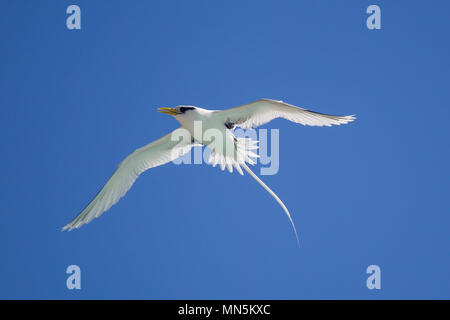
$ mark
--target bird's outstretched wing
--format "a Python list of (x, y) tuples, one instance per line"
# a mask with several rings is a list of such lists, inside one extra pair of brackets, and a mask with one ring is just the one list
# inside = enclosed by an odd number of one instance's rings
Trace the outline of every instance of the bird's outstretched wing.
[(127, 157), (119, 166), (115, 172), (95, 197), (79, 215), (62, 229), (71, 231), (70, 230), (81, 227), (82, 225), (90, 222), (94, 217), (98, 217), (116, 203), (123, 197), (130, 188), (141, 173), (148, 169), (165, 164), (187, 153), (194, 145), (191, 140), (186, 139), (178, 141), (174, 138), (182, 135), (173, 135), (178, 129), (171, 133), (143, 147), (136, 150)]
[(282, 118), (305, 125), (312, 126), (327, 126), (345, 124), (354, 120), (355, 116), (341, 116), (329, 115), (316, 112), (297, 107), (283, 102), (269, 99), (261, 99), (252, 103), (229, 109), (221, 111), (217, 111), (217, 116), (220, 116), (227, 127), (233, 127), (238, 126), (244, 129), (254, 128), (269, 122), (276, 118)]

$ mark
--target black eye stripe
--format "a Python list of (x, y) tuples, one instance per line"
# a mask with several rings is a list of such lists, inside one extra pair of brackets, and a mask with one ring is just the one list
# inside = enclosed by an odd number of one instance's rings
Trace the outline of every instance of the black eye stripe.
[(193, 107), (180, 107), (179, 111), (183, 113), (186, 112), (188, 110), (196, 109)]

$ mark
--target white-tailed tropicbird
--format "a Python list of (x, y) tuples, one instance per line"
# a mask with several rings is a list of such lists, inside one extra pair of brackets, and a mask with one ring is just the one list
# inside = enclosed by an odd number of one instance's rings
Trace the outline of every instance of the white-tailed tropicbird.
[[(319, 113), (301, 108), (279, 101), (267, 99), (261, 99), (254, 102), (226, 110), (208, 110), (193, 106), (181, 105), (174, 108), (158, 108), (158, 111), (172, 116), (181, 123), (181, 129), (187, 130), (192, 138), (181, 141), (174, 139), (175, 131), (133, 152), (120, 164), (118, 168), (95, 197), (79, 215), (63, 228), (63, 230), (78, 228), (96, 218), (120, 200), (131, 187), (141, 173), (151, 168), (165, 164), (189, 152), (194, 145), (205, 145), (211, 148), (210, 161), (215, 167), (219, 163), (222, 170), (226, 168), (232, 173), (233, 167), (243, 176), (242, 167), (263, 187), (269, 192), (282, 207), (289, 219), (299, 243), (297, 232), (289, 211), (277, 195), (250, 170), (246, 163), (256, 164), (251, 158), (258, 156), (250, 150), (257, 149), (256, 142), (246, 138), (236, 138), (232, 131), (236, 126), (245, 129), (254, 128), (264, 124), (276, 118), (282, 118), (308, 126), (327, 126), (345, 124), (354, 120), (355, 116), (338, 116)], [(204, 137), (207, 130), (214, 130), (221, 135), (223, 141), (213, 146), (211, 140), (206, 141)], [(196, 124), (201, 124), (201, 131), (196, 128)], [(225, 148), (231, 144), (232, 148)]]

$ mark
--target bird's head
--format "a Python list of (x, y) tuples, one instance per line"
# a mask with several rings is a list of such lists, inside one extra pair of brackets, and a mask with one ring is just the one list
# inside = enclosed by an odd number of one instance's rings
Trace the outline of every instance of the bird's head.
[(174, 108), (168, 108), (164, 107), (156, 109), (159, 111), (157, 112), (159, 112), (173, 116), (177, 118), (179, 116), (185, 116), (193, 112), (192, 111), (192, 110), (196, 110), (196, 107), (192, 106), (180, 105)]

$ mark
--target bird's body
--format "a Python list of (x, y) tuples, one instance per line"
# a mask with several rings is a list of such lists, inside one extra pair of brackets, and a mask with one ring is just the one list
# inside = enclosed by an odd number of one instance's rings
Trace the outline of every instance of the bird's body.
[[(257, 141), (246, 138), (236, 138), (232, 131), (236, 127), (247, 129), (256, 127), (266, 123), (276, 118), (284, 118), (297, 123), (312, 126), (327, 126), (344, 124), (355, 120), (354, 116), (335, 116), (318, 113), (293, 106), (277, 100), (261, 99), (255, 102), (238, 107), (225, 110), (208, 110), (193, 106), (186, 106), (182, 105), (175, 108), (158, 108), (160, 112), (174, 116), (181, 125), (179, 129), (135, 151), (126, 158), (98, 194), (78, 216), (63, 228), (63, 230), (78, 228), (99, 216), (119, 200), (130, 188), (139, 175), (147, 169), (167, 163), (189, 152), (192, 147), (198, 145), (205, 145), (211, 149), (210, 161), (215, 167), (218, 163), (223, 171), (226, 167), (231, 173), (234, 167), (239, 173), (243, 174), (242, 167), (246, 171), (274, 197), (281, 206), (289, 218), (296, 234), (295, 227), (289, 212), (283, 203), (248, 167), (246, 163), (255, 164), (253, 158), (259, 157), (254, 153)], [(183, 136), (189, 135), (187, 139), (178, 139)]]
[(246, 162), (254, 163), (248, 156), (258, 157), (251, 151), (255, 148), (254, 144), (248, 139), (237, 138), (232, 132), (231, 128), (222, 115), (220, 110), (209, 110), (191, 106), (178, 106), (182, 108), (193, 108), (188, 111), (178, 115), (173, 116), (179, 121), (183, 129), (187, 130), (195, 143), (207, 146), (211, 149), (212, 154), (210, 159), (214, 166), (220, 164), (222, 169), (227, 168), (231, 173), (234, 167), (243, 175), (240, 165)]

